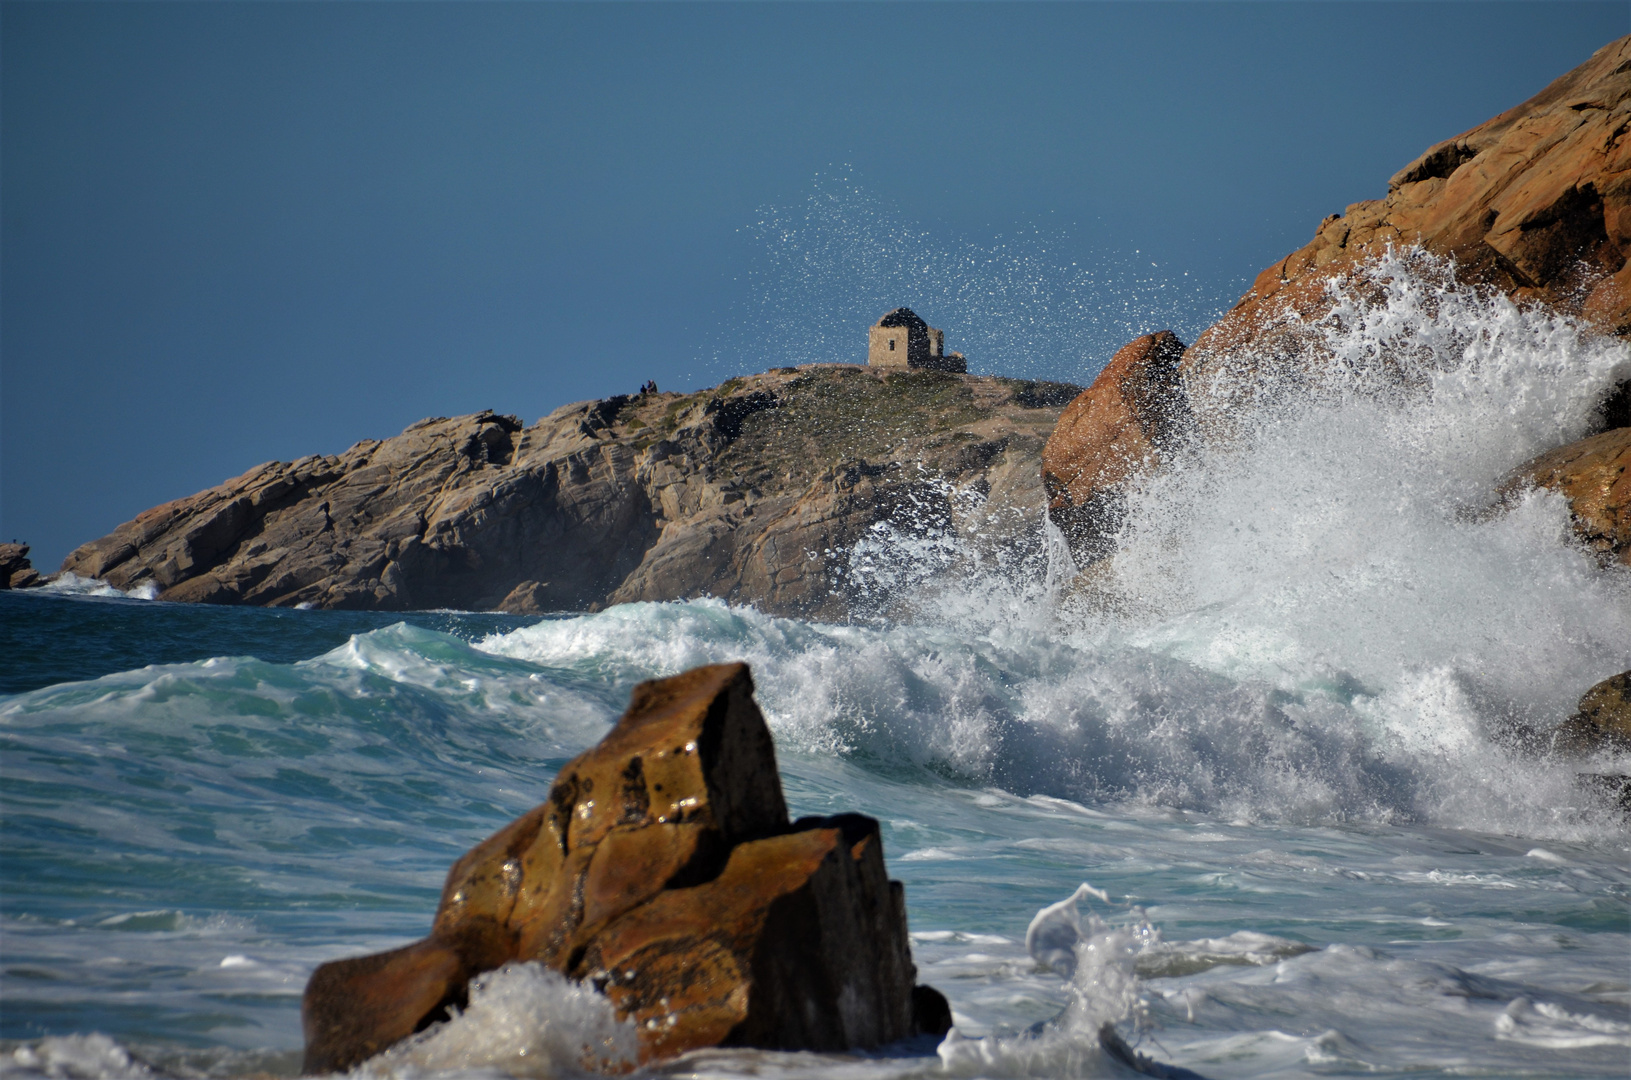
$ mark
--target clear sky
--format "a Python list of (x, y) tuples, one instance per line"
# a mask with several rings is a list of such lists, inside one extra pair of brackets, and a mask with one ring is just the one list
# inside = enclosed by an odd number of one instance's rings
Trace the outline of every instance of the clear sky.
[(1167, 325), (1192, 336), (1265, 265), (1308, 240), (1322, 216), (1384, 193), (1387, 177), (1427, 147), (1518, 103), (1631, 26), (1619, 3), (367, 4), (5, 3), (0, 11), (0, 540), (28, 540), (42, 569), (147, 507), (208, 487), (263, 461), (339, 451), (362, 437), (387, 437), (420, 418), (493, 408), (532, 421), (561, 404), (638, 388), (692, 389), (780, 363), (864, 359), (865, 326), (890, 307), (912, 305), (969, 356), (971, 370), (1087, 382), (1122, 340)]

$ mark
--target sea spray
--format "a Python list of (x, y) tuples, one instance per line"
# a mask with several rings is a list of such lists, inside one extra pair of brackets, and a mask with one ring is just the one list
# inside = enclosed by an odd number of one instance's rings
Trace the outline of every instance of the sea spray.
[(746, 232), (760, 244), (743, 273), (745, 293), (713, 355), (721, 376), (735, 375), (742, 355), (755, 355), (768, 365), (863, 361), (865, 357), (864, 325), (908, 300), (914, 309), (948, 331), (946, 349), (967, 352), (971, 371), (1032, 378), (1088, 379), (1115, 349), (1153, 319), (1185, 333), (1197, 332), (1229, 304), (1228, 286), (1215, 277), (1206, 281), (1172, 265), (1157, 266), (1138, 251), (1115, 251), (1087, 244), (1066, 229), (1032, 227), (984, 239), (940, 239), (866, 191), (847, 167), (817, 175), (808, 196), (796, 203), (765, 207)]
[(411, 1076), (432, 1072), (486, 1070), (517, 1077), (554, 1077), (627, 1072), (638, 1059), (638, 1046), (634, 1024), (618, 1020), (611, 1002), (590, 987), (572, 982), (557, 972), (536, 963), (518, 963), (477, 977), (471, 981), (469, 1005), (446, 1021), (436, 1024), (357, 1067), (362, 1076)]
[[(1543, 449), (1587, 432), (1602, 396), (1631, 370), (1628, 348), (1566, 319), (1456, 282), (1451, 264), (1402, 250), (1333, 283), (1331, 315), (1297, 328), (1302, 355), (1269, 359), (1246, 349), (1213, 365), (1256, 387), (1199, 427), (1187, 450), (1133, 488), (1116, 555), (1086, 572), (1060, 603), (1053, 603), (1057, 543), (1004, 565), (954, 532), (878, 528), (851, 551), (851, 571), (897, 618), (862, 629), (780, 624), (751, 615), (694, 660), (744, 654), (764, 671), (773, 722), (793, 740), (888, 764), (925, 766), (1019, 790), (1090, 799), (1126, 799), (1266, 820), (1409, 820), (1577, 837), (1617, 826), (1574, 781), (1575, 766), (1524, 750), (1568, 714), (1584, 687), (1631, 664), (1631, 574), (1599, 564), (1572, 540), (1565, 502), (1553, 493), (1504, 489), (1510, 470)], [(548, 662), (519, 641), (490, 647)], [(516, 635), (541, 644), (561, 631), (538, 627)]]
[(1161, 934), (1140, 917), (1130, 925), (1110, 926), (1093, 911), (1083, 919), (1076, 905), (1090, 895), (1108, 900), (1104, 893), (1085, 883), (1069, 897), (1039, 911), (1027, 930), (1026, 947), (1035, 961), (1065, 977), (1068, 989), (1067, 1005), (1056, 1017), (1021, 1034), (965, 1038), (954, 1030), (937, 1049), (946, 1072), (954, 1076), (1055, 1077), (1117, 1075), (1116, 1063), (1132, 1054), (1115, 1028), (1118, 1023), (1146, 1029), (1149, 1017), (1141, 981), (1134, 967), (1140, 955), (1159, 945)]

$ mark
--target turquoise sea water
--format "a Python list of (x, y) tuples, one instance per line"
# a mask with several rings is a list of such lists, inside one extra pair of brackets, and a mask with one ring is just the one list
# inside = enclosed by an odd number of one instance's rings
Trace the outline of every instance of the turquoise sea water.
[[(857, 809), (881, 819), (889, 871), (905, 883), (919, 977), (949, 996), (957, 1026), (945, 1043), (839, 1056), (726, 1051), (695, 1054), (656, 1071), (706, 1076), (1116, 1076), (1095, 1035), (1107, 1019), (1151, 1056), (1215, 1078), (1348, 1075), (1623, 1076), (1631, 1071), (1631, 826), (1576, 773), (1631, 771), (1626, 756), (1564, 762), (1521, 749), (1510, 734), (1555, 725), (1589, 684), (1631, 666), (1631, 578), (1573, 545), (1562, 500), (1536, 493), (1497, 507), (1498, 482), (1533, 452), (1584, 432), (1601, 391), (1631, 371), (1626, 351), (1508, 307), (1407, 281), (1329, 336), (1340, 355), (1380, 349), (1418, 365), (1397, 393), (1335, 375), (1256, 414), (1133, 494), (1120, 552), (1090, 588), (1075, 587), (1056, 547), (1045, 564), (1008, 565), (943, 538), (878, 533), (850, 555), (897, 602), (892, 620), (831, 627), (702, 600), (541, 619), (440, 612), (396, 616), (184, 607), (65, 588), (0, 596), (0, 1070), (21, 1077), (219, 1076), (298, 1071), (300, 991), (315, 964), (421, 937), (451, 860), (543, 797), (559, 765), (603, 735), (636, 681), (719, 660), (751, 663), (794, 815)], [(403, 1076), (570, 1074), (585, 1043), (619, 1034), (594, 996), (520, 968), (493, 977), (465, 1015), (370, 1071)], [(1026, 953), (1027, 925), (1086, 881), (1080, 945), (1049, 967)]]

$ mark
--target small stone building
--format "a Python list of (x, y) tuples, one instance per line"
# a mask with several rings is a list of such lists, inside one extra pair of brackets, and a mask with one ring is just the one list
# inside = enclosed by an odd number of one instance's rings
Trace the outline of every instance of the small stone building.
[(943, 331), (928, 326), (912, 309), (902, 307), (885, 314), (869, 331), (868, 365), (875, 367), (902, 369), (924, 369), (966, 373), (966, 361), (960, 353), (943, 354)]

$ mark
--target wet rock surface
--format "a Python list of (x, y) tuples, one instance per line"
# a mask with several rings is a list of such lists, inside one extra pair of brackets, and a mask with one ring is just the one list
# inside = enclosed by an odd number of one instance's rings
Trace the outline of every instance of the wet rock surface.
[(1156, 466), (1185, 439), (1191, 415), (1178, 370), (1186, 346), (1168, 330), (1135, 339), (1117, 352), (1091, 386), (1067, 406), (1043, 451), (1042, 467), (1050, 517), (1065, 535), (1079, 564), (1092, 562), (1109, 554), (1124, 517), (1122, 485), (1142, 470)]
[(1557, 728), (1553, 735), (1554, 747), (1563, 753), (1588, 754), (1600, 750), (1631, 751), (1631, 670), (1610, 677), (1590, 688), (1579, 702), (1577, 712)]
[(782, 614), (841, 619), (865, 592), (849, 576), (848, 551), (877, 525), (913, 536), (953, 534), (976, 545), (1034, 547), (1041, 541), (1039, 456), (1062, 406), (1079, 387), (936, 372), (879, 372), (852, 365), (813, 365), (742, 378), (690, 395), (651, 392), (565, 406), (531, 426), (492, 412), (422, 421), (392, 439), (360, 442), (342, 454), (268, 463), (204, 492), (151, 509), (69, 555), (62, 568), (127, 590), (149, 584), (167, 601), (399, 610), (445, 607), (525, 613), (593, 609), (615, 602), (716, 596)]
[(1631, 427), (1622, 427), (1582, 439), (1551, 451), (1524, 466), (1506, 486), (1508, 492), (1529, 485), (1553, 489), (1568, 499), (1575, 530), (1586, 545), (1599, 553), (1606, 560), (1631, 565)]
[(886, 877), (877, 821), (851, 814), (789, 822), (770, 734), (752, 698), (752, 681), (745, 664), (708, 666), (636, 687), (628, 710), (602, 742), (562, 768), (545, 802), (467, 853), (450, 869), (429, 938), (393, 952), (323, 964), (313, 973), (303, 1001), (307, 1073), (344, 1071), (438, 1021), (465, 1002), (471, 977), (510, 962), (534, 961), (596, 986), (637, 1029), (643, 1062), (716, 1045), (822, 1050), (870, 1047), (949, 1028), (949, 1010), (938, 992), (914, 984), (902, 887)]
[[(1417, 246), (1434, 257), (1452, 260), (1457, 281), (1501, 292), (1522, 304), (1544, 304), (1604, 333), (1631, 337), (1631, 62), (1631, 36), (1611, 43), (1529, 100), (1452, 139), (1434, 145), (1392, 177), (1385, 198), (1356, 203), (1321, 223), (1312, 242), (1259, 273), (1250, 292), (1181, 354), (1171, 396), (1126, 389), (1133, 356), (1149, 353), (1158, 334), (1140, 338), (1123, 349), (1089, 389), (1067, 408), (1042, 457), (1051, 518), (1063, 530), (1080, 567), (1103, 558), (1113, 550), (1119, 493), (1130, 477), (1161, 462), (1159, 433), (1176, 413), (1168, 401), (1182, 398), (1186, 418), (1203, 430), (1226, 431), (1229, 413), (1277, 376), (1322, 354), (1317, 325), (1333, 308), (1329, 284), (1395, 247)], [(1562, 448), (1529, 465), (1532, 481), (1558, 489), (1570, 499), (1579, 533), (1588, 544), (1619, 558), (1627, 551), (1624, 431)], [(1624, 386), (1603, 405), (1604, 427), (1626, 424), (1627, 391)], [(1162, 373), (1172, 360), (1163, 348)]]

